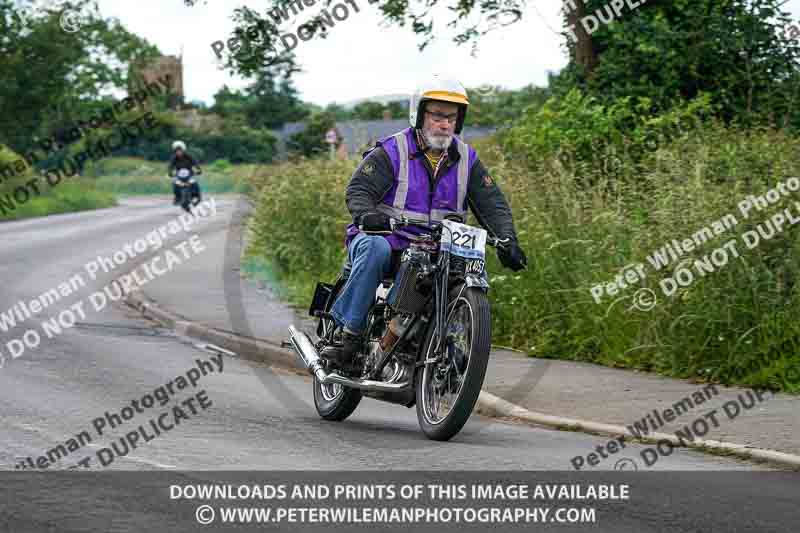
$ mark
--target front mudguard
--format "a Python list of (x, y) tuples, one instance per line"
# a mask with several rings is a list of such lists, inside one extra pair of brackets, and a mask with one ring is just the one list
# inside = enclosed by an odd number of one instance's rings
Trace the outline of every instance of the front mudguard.
[(480, 274), (469, 274), (465, 275), (465, 284), (468, 288), (472, 287), (476, 287), (488, 293), (489, 285), (488, 277), (485, 270)]

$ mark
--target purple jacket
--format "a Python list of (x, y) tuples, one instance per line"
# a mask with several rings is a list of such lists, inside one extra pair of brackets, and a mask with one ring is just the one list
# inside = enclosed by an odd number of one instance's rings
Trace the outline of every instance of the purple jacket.
[[(377, 142), (376, 146), (384, 149), (390, 160), (394, 177), (391, 187), (385, 192), (376, 207), (378, 211), (395, 218), (403, 216), (423, 225), (443, 220), (447, 215), (457, 214), (466, 219), (467, 213), (467, 195), (471, 169), (477, 158), (475, 151), (456, 136), (453, 141), (458, 153), (458, 161), (445, 169), (437, 176), (435, 182), (431, 183), (424, 157), (415, 157), (419, 149), (414, 128), (409, 128)], [(394, 251), (408, 247), (410, 238), (425, 232), (424, 226), (411, 226), (395, 232), (386, 237)], [(355, 224), (351, 224), (347, 227), (345, 243), (346, 247), (359, 230)]]

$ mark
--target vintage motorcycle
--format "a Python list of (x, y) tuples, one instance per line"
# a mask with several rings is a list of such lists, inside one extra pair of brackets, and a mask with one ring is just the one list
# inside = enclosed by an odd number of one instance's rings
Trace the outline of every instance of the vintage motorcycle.
[[(313, 377), (313, 394), (317, 412), (326, 420), (341, 421), (353, 413), (363, 396), (411, 407), (415, 404), (419, 425), (429, 439), (447, 441), (461, 430), (471, 414), (480, 392), (486, 372), (491, 342), (491, 313), (487, 294), (489, 283), (485, 268), (485, 244), (501, 247), (509, 240), (489, 236), (485, 230), (464, 224), (457, 220), (447, 220), (427, 226), (428, 230), (403, 251), (396, 276), (385, 278), (377, 289), (374, 303), (369, 311), (362, 345), (351, 367), (341, 369), (319, 355), (322, 349), (336, 342), (338, 327), (329, 313), (350, 272), (348, 263), (333, 284), (317, 283), (309, 315), (319, 318), (315, 341), (293, 325), (289, 326), (290, 342)], [(413, 225), (410, 220), (392, 221), (394, 228)]]

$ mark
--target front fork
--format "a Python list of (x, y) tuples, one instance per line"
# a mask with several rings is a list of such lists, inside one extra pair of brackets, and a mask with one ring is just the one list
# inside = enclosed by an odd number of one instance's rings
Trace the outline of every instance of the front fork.
[(443, 250), (439, 265), (439, 271), (435, 273), (434, 286), (435, 301), (434, 310), (434, 322), (436, 334), (433, 353), (433, 357), (425, 361), (425, 364), (441, 361), (445, 344), (446, 334), (445, 330), (447, 318), (448, 287), (449, 271), (449, 252)]
[[(449, 275), (449, 252), (442, 252), (447, 255), (444, 257), (440, 267), (443, 271), (436, 273), (435, 284), (435, 294), (436, 296), (434, 312), (434, 323), (437, 333), (434, 339), (435, 347), (431, 358), (425, 360), (425, 364), (440, 362), (442, 359), (446, 342), (446, 328), (448, 316), (448, 309), (449, 287), (448, 283)], [(489, 287), (488, 279), (485, 269), (479, 274), (467, 274), (461, 287), (459, 295), (465, 290), (469, 288), (476, 287), (486, 292)]]

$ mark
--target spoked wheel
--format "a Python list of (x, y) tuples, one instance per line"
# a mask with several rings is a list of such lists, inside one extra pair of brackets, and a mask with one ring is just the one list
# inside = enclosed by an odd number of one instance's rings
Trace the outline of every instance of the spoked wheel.
[(362, 396), (361, 391), (357, 389), (351, 389), (338, 384), (326, 385), (321, 384), (315, 376), (314, 378), (314, 399), (316, 408), (320, 416), (326, 420), (333, 421), (341, 421), (345, 419), (354, 412), (361, 400)]
[[(338, 384), (329, 384), (323, 385), (315, 375), (313, 381), (313, 390), (315, 406), (319, 414), (323, 419), (331, 421), (343, 421), (354, 412), (362, 398), (361, 390), (348, 388)], [(335, 323), (329, 319), (321, 318), (319, 331), (325, 336), (335, 327)], [(325, 308), (325, 312), (329, 312), (343, 284), (337, 282), (336, 287), (327, 302)]]
[[(485, 375), (490, 351), (491, 329), (491, 319), (489, 303), (486, 294), (478, 288), (465, 288), (462, 292), (456, 291), (448, 305), (448, 314), (445, 328), (446, 334), (442, 357), (419, 369), (416, 382), (417, 414), (420, 427), (429, 439), (444, 441), (449, 440), (461, 430), (471, 414), (480, 392)], [(434, 359), (436, 336), (433, 326), (425, 342), (425, 362)]]

